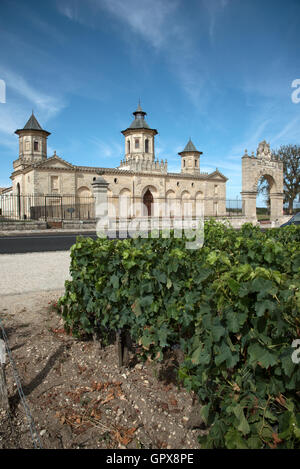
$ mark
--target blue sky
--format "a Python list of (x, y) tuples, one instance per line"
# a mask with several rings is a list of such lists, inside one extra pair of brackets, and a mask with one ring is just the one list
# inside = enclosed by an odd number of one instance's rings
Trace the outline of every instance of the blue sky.
[(0, 78), (6, 82), (6, 103), (0, 103), (0, 187), (9, 186), (13, 160), (18, 157), (18, 141), (14, 131), (25, 124), (33, 109), (42, 127), (52, 133), (48, 140), (48, 157), (54, 152), (73, 164), (110, 167), (118, 166), (124, 150), (122, 131), (134, 120), (132, 115), (140, 97), (148, 124), (159, 132), (156, 138), (156, 157), (168, 160), (169, 171), (180, 171), (180, 152), (190, 138), (201, 152), (201, 171), (210, 172), (217, 168), (230, 179), (227, 183), (227, 198), (240, 198), (241, 184), (241, 158), (246, 147), (249, 154), (256, 151), (259, 142), (265, 138), (274, 148), (291, 143), (300, 144), (300, 104), (292, 102), (292, 82), (300, 77), (299, 30), (300, 0), (142, 0), (26, 0), (0, 0)]

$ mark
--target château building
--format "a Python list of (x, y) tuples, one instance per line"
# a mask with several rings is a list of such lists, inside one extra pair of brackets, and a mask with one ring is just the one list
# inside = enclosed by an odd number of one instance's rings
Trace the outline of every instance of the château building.
[(21, 196), (54, 196), (53, 201), (61, 196), (69, 196), (81, 198), (93, 197), (92, 183), (100, 173), (108, 184), (108, 199), (116, 206), (117, 215), (121, 214), (122, 200), (129, 201), (136, 206), (141, 205), (132, 215), (152, 215), (152, 203), (156, 201), (164, 202), (170, 206), (174, 203), (188, 204), (195, 205), (196, 201), (201, 200), (205, 216), (221, 216), (226, 214), (226, 184), (227, 178), (217, 170), (209, 174), (201, 172), (201, 158), (202, 152), (198, 150), (190, 139), (179, 155), (178, 161), (181, 166), (180, 172), (168, 172), (168, 164), (166, 160), (157, 160), (155, 153), (155, 137), (158, 133), (156, 129), (150, 127), (145, 119), (146, 114), (139, 104), (136, 110), (133, 114), (134, 118), (131, 124), (121, 132), (124, 137), (124, 156), (119, 166), (114, 168), (91, 166), (80, 166), (70, 163), (54, 152), (53, 156), (47, 157), (47, 139), (52, 134), (42, 128), (33, 113), (23, 128), (16, 130), (19, 140), (19, 157), (13, 162), (12, 185), (13, 194)]

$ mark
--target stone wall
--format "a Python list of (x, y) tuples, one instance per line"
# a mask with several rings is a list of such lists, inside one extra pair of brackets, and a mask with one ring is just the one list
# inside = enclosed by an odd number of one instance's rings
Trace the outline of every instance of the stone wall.
[(62, 228), (65, 230), (95, 230), (96, 228), (96, 220), (82, 220), (84, 221), (78, 220), (64, 220), (62, 223)]
[(34, 230), (42, 230), (47, 229), (47, 223), (44, 221), (15, 221), (9, 222), (5, 221), (7, 222), (0, 222), (0, 231), (22, 231), (29, 230), (27, 231)]

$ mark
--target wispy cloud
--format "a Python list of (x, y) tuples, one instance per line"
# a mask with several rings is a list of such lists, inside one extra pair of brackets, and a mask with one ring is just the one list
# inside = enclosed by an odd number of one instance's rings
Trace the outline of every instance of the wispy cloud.
[(48, 118), (52, 117), (62, 110), (65, 106), (64, 100), (60, 97), (51, 95), (39, 90), (34, 86), (30, 84), (24, 77), (12, 71), (5, 69), (0, 69), (0, 73), (1, 77), (5, 80), (7, 88), (7, 93), (9, 96), (9, 91), (12, 90), (23, 98), (31, 103), (31, 105), (42, 111), (44, 115)]
[(204, 8), (207, 12), (209, 18), (208, 25), (208, 29), (209, 35), (211, 42), (214, 42), (215, 36), (216, 25), (218, 20), (226, 7), (228, 6), (229, 2), (229, 0), (202, 0), (202, 4)]
[(286, 143), (290, 143), (299, 142), (299, 138), (300, 132), (299, 134), (300, 122), (300, 116), (297, 116), (289, 121), (280, 131), (271, 138), (271, 143), (273, 146), (279, 144)]
[(125, 3), (124, 0), (93, 0), (94, 3), (110, 12), (114, 16), (127, 23), (133, 32), (138, 34), (141, 36), (153, 46), (157, 48), (164, 46), (169, 37), (173, 33), (170, 30), (170, 17), (176, 10), (179, 4), (177, 0), (169, 1), (171, 0), (145, 0), (142, 2), (139, 0), (127, 0)]
[[(13, 135), (13, 132), (17, 129), (17, 125), (19, 112), (16, 108), (17, 107), (7, 104), (1, 104), (0, 107), (0, 133), (8, 135)], [(4, 139), (3, 134), (1, 137), (1, 143), (2, 145), (4, 140), (6, 142), (6, 147), (8, 142), (7, 138)]]
[(129, 26), (131, 31), (139, 36), (157, 51), (163, 55), (173, 74), (175, 74), (183, 89), (193, 104), (197, 106), (203, 105), (206, 92), (204, 89), (207, 78), (207, 70), (200, 50), (195, 47), (194, 39), (189, 30), (189, 26), (184, 21), (179, 19), (180, 12), (179, 7), (183, 4), (178, 0), (145, 0), (142, 2), (139, 0), (129, 0), (125, 2), (122, 0), (93, 0), (94, 3), (105, 9), (116, 18)]
[(22, 76), (8, 69), (1, 69), (0, 74), (5, 80), (7, 87), (7, 99), (5, 104), (0, 104), (0, 142), (1, 150), (0, 155), (7, 155), (4, 157), (15, 159), (18, 153), (18, 139), (14, 133), (17, 128), (23, 127), (30, 115), (32, 109), (34, 108), (40, 123), (44, 128), (48, 119), (57, 115), (66, 104), (57, 96), (46, 93), (38, 89), (31, 84)]
[(118, 158), (120, 159), (123, 155), (124, 149), (122, 145), (113, 141), (105, 141), (102, 139), (96, 138), (92, 138), (88, 140), (93, 146), (94, 147), (94, 151), (100, 161), (104, 158), (113, 158), (117, 160)]
[[(15, 138), (8, 138), (4, 136), (1, 135), (1, 140), (0, 144), (5, 147), (12, 151), (16, 151), (17, 149), (17, 139)], [(0, 131), (1, 133), (2, 129), (0, 126)], [(1, 113), (0, 115), (1, 117)]]
[[(90, 26), (94, 27), (97, 15), (104, 11), (114, 19), (127, 27), (124, 34), (128, 44), (132, 45), (132, 35), (139, 37), (157, 53), (161, 55), (191, 101), (197, 107), (203, 106), (207, 92), (205, 85), (208, 79), (208, 71), (202, 53), (195, 43), (195, 38), (190, 30), (190, 25), (182, 19), (180, 9), (183, 5), (182, 0), (126, 0), (89, 0), (84, 4), (88, 7), (83, 11), (79, 9), (80, 4), (76, 1), (63, 0), (58, 3), (58, 11), (72, 21), (85, 23), (90, 9)], [(130, 46), (128, 50), (133, 51)]]
[[(26, 22), (28, 27), (28, 23), (38, 30), (40, 34), (44, 34), (48, 36), (53, 40), (62, 43), (66, 39), (62, 31), (60, 30), (54, 25), (50, 23), (48, 17), (42, 18), (37, 12), (37, 8), (31, 7), (28, 3), (13, 0), (9, 0), (10, 7), (17, 11), (21, 15), (24, 22)], [(23, 44), (25, 39), (22, 36)]]
[(51, 38), (51, 40), (57, 41), (62, 44), (66, 41), (66, 38), (63, 33), (59, 29), (45, 21), (40, 17), (37, 15), (33, 13), (33, 11), (28, 12), (28, 8), (26, 4), (26, 9), (27, 11), (26, 16), (35, 28), (39, 30), (39, 33), (41, 33), (45, 34)]
[(247, 131), (246, 136), (242, 137), (242, 142), (237, 144), (232, 147), (225, 159), (237, 160), (241, 158), (244, 154), (246, 149), (247, 149), (249, 155), (253, 151), (255, 151), (258, 146), (259, 141), (265, 139), (265, 132), (268, 126), (271, 122), (271, 118), (267, 118), (263, 119), (258, 117), (258, 120), (254, 120), (251, 125)]
[(18, 146), (18, 140), (14, 133), (16, 129), (22, 127), (26, 122), (30, 114), (33, 107), (37, 113), (39, 121), (44, 128), (48, 118), (55, 116), (64, 106), (62, 100), (55, 96), (40, 91), (27, 82), (25, 78), (11, 71), (5, 70), (1, 70), (1, 76), (5, 79), (7, 86), (7, 102), (0, 105), (0, 135), (1, 155), (12, 156), (12, 158), (17, 158)]
[(58, 0), (57, 5), (58, 11), (70, 20), (87, 25), (91, 27), (95, 27), (95, 14), (105, 11), (109, 13), (113, 17), (128, 25), (132, 32), (141, 36), (155, 48), (159, 48), (163, 46), (172, 32), (173, 27), (170, 28), (170, 17), (177, 9), (179, 4), (179, 0), (125, 0), (85, 0), (84, 8), (82, 8), (82, 3), (77, 0)]
[(67, 4), (63, 4), (59, 2), (58, 4), (58, 8), (61, 13), (69, 19), (73, 21), (77, 21), (79, 20), (77, 12), (77, 7), (75, 10), (74, 5), (72, 6)]

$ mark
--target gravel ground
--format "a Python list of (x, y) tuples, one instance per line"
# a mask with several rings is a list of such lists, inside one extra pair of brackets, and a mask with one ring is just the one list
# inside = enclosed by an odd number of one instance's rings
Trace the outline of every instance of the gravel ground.
[(28, 292), (43, 291), (48, 291), (63, 288), (65, 280), (70, 279), (69, 271), (70, 257), (69, 251), (53, 251), (51, 252), (16, 254), (6, 254), (0, 255), (1, 276), (0, 277), (0, 288), (1, 296), (15, 294), (19, 294)]
[[(1, 274), (0, 279), (0, 317), (7, 334), (15, 363), (31, 413), (44, 448), (194, 448), (199, 448), (198, 435), (206, 432), (200, 413), (200, 405), (194, 395), (181, 388), (176, 379), (176, 370), (181, 359), (179, 351), (167, 355), (162, 364), (140, 361), (138, 348), (132, 349), (130, 367), (119, 367), (116, 348), (114, 344), (101, 349), (98, 342), (82, 342), (66, 334), (60, 317), (52, 306), (63, 293), (65, 280), (69, 278), (69, 251), (0, 255)], [(32, 442), (24, 410), (19, 399), (11, 366), (7, 362), (6, 369), (11, 413), (9, 420), (7, 415), (0, 415), (0, 448), (32, 448)]]
[[(206, 432), (199, 414), (200, 408), (194, 395), (181, 388), (176, 381), (176, 370), (181, 359), (177, 353), (166, 354), (164, 363), (140, 362), (138, 347), (130, 355), (129, 367), (119, 367), (115, 344), (100, 349), (98, 342), (78, 340), (66, 334), (60, 317), (52, 306), (61, 295), (61, 291), (26, 293), (1, 297), (0, 314), (23, 390), (43, 448), (89, 448), (174, 449), (199, 448), (198, 435)], [(33, 444), (23, 406), (19, 398), (11, 365), (7, 362), (6, 372), (10, 410), (10, 422), (7, 415), (0, 413), (0, 448), (32, 448)]]

